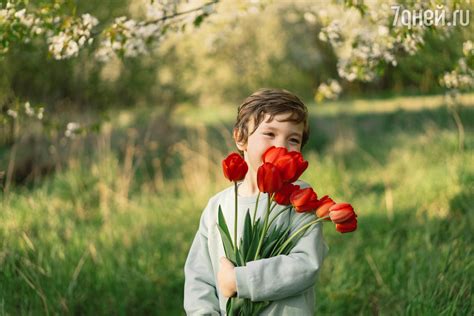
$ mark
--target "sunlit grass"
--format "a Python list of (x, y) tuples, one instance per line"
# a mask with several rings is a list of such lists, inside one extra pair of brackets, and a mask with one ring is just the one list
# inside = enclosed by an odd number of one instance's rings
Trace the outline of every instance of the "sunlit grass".
[[(311, 109), (316, 111), (318, 113), (332, 115), (338, 115), (342, 113), (354, 114), (371, 113), (387, 113), (400, 110), (411, 111), (417, 111), (425, 109), (433, 109), (445, 105), (445, 95), (433, 95), (431, 96), (402, 96), (380, 99), (367, 100), (365, 99), (355, 99), (332, 101), (319, 104), (314, 104)], [(472, 105), (474, 101), (474, 93), (467, 93), (460, 95), (459, 102), (463, 105)]]
[[(417, 111), (425, 109), (434, 109), (445, 105), (445, 95), (434, 95), (432, 96), (403, 96), (386, 99), (377, 99), (373, 100), (359, 99), (346, 99), (334, 101), (328, 101), (321, 103), (307, 103), (310, 113), (315, 116), (332, 116), (344, 114), (388, 113), (400, 110), (409, 111)], [(210, 124), (227, 123), (231, 125), (236, 116), (236, 106), (227, 104), (214, 107), (196, 107), (190, 104), (185, 103), (180, 105), (174, 113), (174, 123), (189, 126), (193, 126), (196, 124)], [(460, 96), (459, 103), (465, 106), (474, 106), (474, 93), (465, 93)]]
[[(221, 176), (220, 161), (226, 153), (234, 149), (229, 138), (236, 108), (224, 107), (205, 109), (182, 107), (175, 113), (174, 122), (180, 122), (180, 138), (170, 146), (170, 159), (161, 164), (154, 160), (155, 147), (149, 144), (139, 148), (123, 130), (147, 127), (147, 111), (126, 111), (112, 119), (111, 124), (86, 153), (72, 158), (67, 167), (45, 178), (32, 188), (14, 188), (1, 207), (0, 226), (0, 314), (141, 314), (182, 315), (183, 264), (208, 198), (230, 184)], [(311, 105), (312, 136), (304, 152), (311, 166), (302, 178), (313, 185), (320, 196), (328, 194), (338, 201), (351, 201), (359, 215), (359, 229), (356, 233), (341, 235), (329, 224), (323, 229), (331, 251), (321, 271), (317, 288), (317, 310), (319, 314), (340, 315), (360, 314), (465, 315), (472, 314), (472, 281), (474, 274), (472, 202), (474, 198), (474, 102), (468, 98), (459, 112), (465, 128), (465, 151), (459, 149), (458, 130), (440, 95), (423, 98), (397, 98), (382, 100), (343, 101), (322, 107)], [(119, 142), (109, 135), (119, 130), (123, 141)], [(147, 166), (134, 168), (138, 161)]]

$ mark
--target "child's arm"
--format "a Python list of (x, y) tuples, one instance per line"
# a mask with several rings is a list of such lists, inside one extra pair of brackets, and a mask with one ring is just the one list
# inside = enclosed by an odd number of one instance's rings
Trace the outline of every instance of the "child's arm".
[(281, 255), (274, 257), (248, 262), (245, 267), (235, 267), (236, 276), (237, 296), (243, 298), (249, 298), (253, 301), (273, 301), (296, 295), (314, 285), (316, 275), (320, 268), (325, 255), (327, 251), (322, 235), (322, 224), (318, 223), (309, 230), (299, 241), (289, 255)]
[(201, 217), (200, 224), (189, 253), (185, 265), (185, 279), (184, 302), (184, 307), (187, 315), (220, 315), (219, 300), (216, 292), (216, 288), (211, 261), (209, 255), (207, 243), (207, 233), (208, 231), (205, 219), (208, 208), (207, 206)]

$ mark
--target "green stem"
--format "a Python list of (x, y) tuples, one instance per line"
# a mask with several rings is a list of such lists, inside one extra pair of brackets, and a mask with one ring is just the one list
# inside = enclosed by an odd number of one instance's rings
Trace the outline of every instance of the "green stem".
[(272, 212), (274, 208), (279, 204), (275, 202), (274, 203), (271, 208), (270, 210), (270, 214)]
[(259, 253), (263, 243), (264, 236), (265, 236), (267, 232), (267, 228), (268, 220), (271, 208), (270, 207), (271, 203), (273, 199), (273, 195), (271, 195), (268, 200), (267, 207), (267, 211), (265, 215), (265, 217), (263, 229), (260, 237), (259, 242), (255, 255), (254, 260), (257, 260), (259, 256)]
[(300, 228), (290, 236), (280, 248), (277, 254), (278, 255), (280, 255), (289, 243), (299, 234), (305, 231), (306, 231), (306, 229), (315, 224), (329, 217), (330, 216), (326, 216), (326, 217), (319, 218), (305, 225)]
[(290, 206), (288, 206), (284, 208), (275, 215), (275, 217), (273, 217), (269, 224), (269, 226), (270, 228), (273, 222), (274, 222), (277, 217), (285, 211), (291, 208), (292, 208), (291, 204)]
[[(285, 231), (278, 239), (276, 243), (276, 245), (279, 245), (288, 235), (291, 230), (291, 223), (292, 222), (288, 223), (288, 226)], [(271, 251), (270, 257), (276, 256), (279, 249), (275, 248)]]
[(257, 211), (258, 207), (259, 199), (261, 193), (259, 190), (259, 193), (258, 193), (255, 207), (253, 217), (253, 222), (252, 226), (255, 226), (256, 216)]
[(238, 187), (237, 182), (234, 181), (235, 202), (234, 224), (234, 248), (236, 257), (237, 259), (237, 254), (238, 250), (237, 245), (237, 230), (238, 212)]

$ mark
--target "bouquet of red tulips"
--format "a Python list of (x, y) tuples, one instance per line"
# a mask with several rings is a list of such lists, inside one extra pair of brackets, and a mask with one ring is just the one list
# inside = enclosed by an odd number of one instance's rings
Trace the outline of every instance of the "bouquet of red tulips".
[[(319, 200), (316, 192), (310, 187), (302, 188), (294, 183), (308, 167), (308, 163), (299, 152), (288, 152), (286, 148), (278, 147), (270, 147), (262, 156), (263, 163), (257, 171), (257, 182), (259, 190), (253, 215), (247, 210), (244, 221), (242, 236), (238, 244), (237, 237), (238, 199), (237, 182), (245, 178), (248, 168), (247, 164), (239, 154), (235, 153), (230, 154), (222, 163), (225, 177), (234, 183), (235, 193), (235, 214), (233, 238), (232, 238), (220, 205), (218, 212), (218, 226), (221, 236), (226, 257), (236, 266), (244, 266), (251, 261), (281, 255), (288, 255), (299, 240), (309, 228), (319, 222), (325, 220), (334, 222), (336, 230), (342, 233), (353, 232), (357, 227), (357, 216), (349, 203), (335, 203), (327, 194)], [(227, 315), (257, 315), (271, 302), (253, 302), (249, 299), (233, 297), (227, 301)], [(272, 225), (277, 218), (286, 212), (296, 212), (309, 212), (314, 213), (314, 220), (301, 224), (295, 228), (290, 225)], [(266, 212), (263, 218), (256, 218), (260, 193), (267, 193), (269, 198), (266, 208)], [(277, 204), (286, 206), (269, 219)]]

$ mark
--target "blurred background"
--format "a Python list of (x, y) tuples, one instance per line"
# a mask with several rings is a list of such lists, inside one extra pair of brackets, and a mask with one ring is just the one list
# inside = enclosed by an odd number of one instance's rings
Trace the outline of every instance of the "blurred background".
[(474, 274), (473, 236), (474, 168), (474, 29), (472, 1), (405, 1), (389, 5), (381, 1), (159, 1), (143, 0), (65, 1), (42, 0), (36, 1), (0, 1), (0, 314), (152, 314), (183, 315), (184, 262), (208, 198), (229, 185), (221, 173), (220, 161), (230, 152), (236, 150), (231, 134), (239, 103), (260, 87), (286, 88), (302, 98), (310, 110), (311, 137), (303, 152), (311, 167), (302, 176), (321, 196), (328, 194), (337, 201), (350, 201), (360, 217), (356, 233), (341, 235), (329, 224), (323, 228), (330, 251), (318, 278), (316, 298), (318, 314), (401, 314), (472, 315)]

